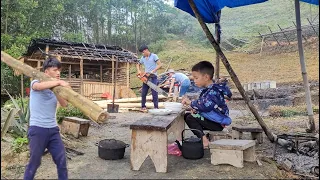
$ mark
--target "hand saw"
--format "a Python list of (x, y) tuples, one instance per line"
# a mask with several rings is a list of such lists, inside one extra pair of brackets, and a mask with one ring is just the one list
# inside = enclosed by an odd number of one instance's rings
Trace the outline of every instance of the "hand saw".
[(137, 76), (142, 82), (146, 84), (152, 89), (161, 94), (165, 96), (168, 96), (168, 94), (162, 89), (155, 84), (153, 84), (150, 80), (149, 82), (149, 77), (153, 75), (153, 74), (142, 72), (143, 73), (138, 73)]

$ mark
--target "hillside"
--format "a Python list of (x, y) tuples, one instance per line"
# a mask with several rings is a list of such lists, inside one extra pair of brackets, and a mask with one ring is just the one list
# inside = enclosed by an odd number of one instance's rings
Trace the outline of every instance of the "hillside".
[[(225, 54), (241, 82), (244, 83), (256, 81), (271, 80), (277, 81), (277, 83), (294, 82), (302, 82), (302, 78), (299, 57), (297, 50), (293, 52), (275, 53), (270, 52), (267, 54), (250, 54), (238, 52), (226, 52)], [(182, 69), (191, 70), (192, 65), (202, 60), (207, 60), (215, 63), (215, 53), (213, 49), (205, 48), (181, 40), (179, 41), (168, 41), (165, 45), (165, 50), (158, 53), (159, 58), (161, 59), (164, 65), (160, 72), (163, 72), (172, 57), (172, 61), (169, 67), (177, 70)], [(305, 58), (309, 80), (319, 80), (319, 65), (318, 40), (317, 40), (316, 44), (305, 48)], [(135, 68), (132, 68), (131, 83), (131, 87), (138, 87), (141, 83), (135, 76)], [(222, 63), (221, 65), (221, 75), (228, 75)]]

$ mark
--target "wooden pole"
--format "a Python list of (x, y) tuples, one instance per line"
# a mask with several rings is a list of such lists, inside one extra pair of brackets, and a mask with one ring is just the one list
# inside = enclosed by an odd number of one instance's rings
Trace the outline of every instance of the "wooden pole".
[[(77, 93), (75, 92), (70, 88), (59, 86), (57, 86), (51, 89), (57, 95), (65, 99), (73, 105), (78, 108), (87, 116), (91, 119), (99, 123), (106, 121), (108, 117), (108, 113), (99, 107), (98, 105)], [(19, 71), (25, 75), (34, 79), (38, 79), (40, 82), (45, 81), (56, 80), (54, 79), (49, 77), (45, 74), (20, 61), (17, 60), (6, 53), (2, 51), (1, 52), (1, 61), (5, 63), (9, 66)]]
[(313, 111), (312, 107), (312, 103), (309, 85), (306, 68), (306, 64), (305, 64), (303, 47), (302, 42), (302, 31), (301, 27), (300, 10), (300, 4), (299, 0), (295, 0), (295, 5), (297, 28), (298, 49), (299, 51), (300, 63), (302, 74), (305, 89), (306, 97), (307, 109), (309, 120), (309, 126), (307, 130), (305, 131), (310, 132), (314, 132), (315, 130), (315, 125)]
[(69, 66), (68, 75), (69, 81), (71, 81), (71, 77), (72, 65), (70, 63)]
[(127, 88), (131, 87), (130, 86), (130, 65), (128, 61), (126, 65), (127, 65), (127, 72), (126, 70), (127, 78)]
[[(217, 81), (219, 80), (220, 72), (220, 62), (219, 55), (220, 54), (216, 53), (216, 59), (215, 72), (216, 70), (215, 75), (215, 80)], [(220, 35), (218, 27), (219, 27), (219, 23), (216, 23), (215, 26), (216, 39), (218, 44), (220, 44)]]
[[(49, 51), (49, 45), (46, 45), (45, 52), (47, 55)], [(49, 56), (45, 56), (45, 59), (49, 58), (47, 57)]]
[(40, 72), (41, 68), (41, 62), (39, 61), (37, 61), (37, 70), (39, 70)]
[(21, 97), (24, 97), (24, 78), (23, 80), (24, 77), (23, 73), (22, 75), (21, 73)]
[(112, 56), (112, 85), (114, 82), (114, 56)]
[(82, 96), (83, 94), (83, 60), (81, 57), (80, 62), (80, 78), (81, 82), (80, 87), (80, 92)]
[(100, 65), (100, 82), (104, 81), (103, 80), (103, 68), (101, 64)]
[(207, 26), (202, 19), (196, 6), (193, 0), (188, 0), (189, 3), (194, 13), (207, 37), (215, 50), (220, 57), (231, 78), (235, 84), (240, 93), (244, 99), (249, 108), (255, 117), (267, 136), (270, 141), (273, 142), (275, 141), (275, 135), (272, 134), (267, 126), (250, 100), (240, 82), (238, 78), (221, 49), (219, 45), (215, 40), (213, 36), (209, 30)]

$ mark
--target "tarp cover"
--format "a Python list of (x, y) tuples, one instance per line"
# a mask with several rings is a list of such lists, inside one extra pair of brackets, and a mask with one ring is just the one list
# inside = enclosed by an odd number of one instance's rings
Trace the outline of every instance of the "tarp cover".
[[(226, 7), (233, 8), (248, 5), (265, 2), (268, 0), (193, 0), (196, 5), (204, 22), (209, 23), (218, 23), (219, 21), (219, 17), (217, 16), (217, 12), (223, 8)], [(174, 6), (192, 15), (193, 16), (195, 16), (188, 2), (188, 0), (174, 0)], [(312, 4), (319, 5), (319, 0), (299, 0), (305, 2)]]

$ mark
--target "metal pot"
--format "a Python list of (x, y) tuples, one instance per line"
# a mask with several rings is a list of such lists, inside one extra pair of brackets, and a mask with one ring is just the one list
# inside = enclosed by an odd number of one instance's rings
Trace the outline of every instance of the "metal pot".
[(192, 137), (184, 139), (184, 131), (187, 130), (192, 130), (197, 131), (201, 133), (202, 132), (196, 129), (184, 129), (182, 132), (182, 143), (181, 145), (177, 139), (176, 142), (178, 146), (182, 153), (182, 156), (187, 159), (201, 159), (204, 155), (203, 140), (201, 136), (201, 138), (190, 136)]
[(99, 140), (99, 144), (97, 141), (96, 145), (98, 146), (98, 154), (100, 158), (107, 160), (115, 160), (124, 158), (125, 148), (130, 146), (127, 144), (121, 141), (113, 139), (105, 139), (100, 141)]

